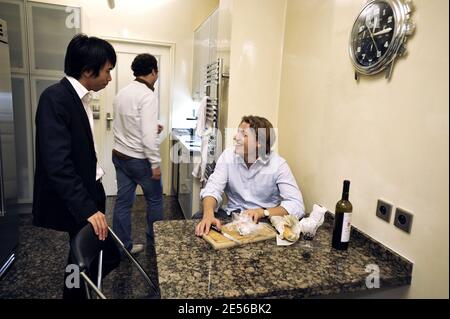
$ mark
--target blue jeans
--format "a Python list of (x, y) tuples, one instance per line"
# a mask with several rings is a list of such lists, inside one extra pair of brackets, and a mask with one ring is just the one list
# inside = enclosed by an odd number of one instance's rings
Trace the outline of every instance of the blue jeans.
[(113, 230), (123, 243), (126, 249), (131, 250), (132, 246), (131, 231), (131, 211), (135, 198), (135, 191), (138, 184), (143, 190), (145, 199), (147, 204), (147, 239), (150, 244), (154, 243), (153, 222), (163, 219), (163, 208), (162, 185), (161, 180), (155, 180), (151, 179), (152, 175), (151, 163), (146, 159), (120, 159), (114, 155), (112, 159), (116, 170), (117, 184), (117, 196), (113, 216)]

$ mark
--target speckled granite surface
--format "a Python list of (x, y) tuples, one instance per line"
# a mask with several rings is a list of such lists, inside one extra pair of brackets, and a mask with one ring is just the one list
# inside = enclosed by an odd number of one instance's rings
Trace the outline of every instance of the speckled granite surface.
[[(19, 245), (17, 249), (17, 258), (5, 275), (0, 280), (0, 300), (5, 299), (56, 299), (62, 297), (64, 277), (64, 269), (66, 265), (69, 248), (67, 233), (31, 226), (32, 214), (20, 215), (19, 236)], [(104, 293), (108, 298), (123, 299), (146, 299), (151, 297), (148, 285), (136, 268), (127, 259), (123, 259), (120, 265), (104, 279), (102, 284)], [(132, 221), (133, 237), (136, 243), (146, 244), (146, 204), (143, 196), (138, 196), (133, 207)], [(153, 246), (147, 245), (145, 251), (138, 255), (137, 258), (144, 269), (155, 282), (157, 281), (157, 274), (155, 258), (155, 250)], [(174, 197), (164, 196), (164, 220), (183, 219), (182, 211)], [(115, 198), (108, 197), (106, 204), (108, 222), (111, 223), (112, 214)]]
[(312, 241), (301, 240), (288, 247), (277, 246), (275, 240), (266, 241), (229, 249), (215, 250), (204, 240), (194, 235), (194, 228), (198, 221), (192, 220), (162, 221), (155, 224), (155, 234), (158, 275), (161, 298), (299, 298), (326, 295), (330, 295), (367, 290), (366, 279), (370, 272), (366, 272), (367, 265), (376, 264), (380, 269), (380, 288), (396, 287), (410, 284), (411, 280), (412, 266), (410, 262), (353, 228), (349, 250), (343, 252), (331, 249), (331, 239), (333, 224), (332, 216), (328, 215)]

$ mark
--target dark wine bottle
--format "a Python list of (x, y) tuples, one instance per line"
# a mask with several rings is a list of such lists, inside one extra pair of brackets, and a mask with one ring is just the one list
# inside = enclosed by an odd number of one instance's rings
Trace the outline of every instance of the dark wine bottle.
[(349, 200), (349, 195), (350, 181), (344, 180), (343, 186), (342, 199), (337, 202), (336, 207), (335, 214), (334, 227), (332, 239), (332, 247), (339, 250), (347, 250), (349, 242), (350, 236), (351, 227), (352, 209), (352, 205)]

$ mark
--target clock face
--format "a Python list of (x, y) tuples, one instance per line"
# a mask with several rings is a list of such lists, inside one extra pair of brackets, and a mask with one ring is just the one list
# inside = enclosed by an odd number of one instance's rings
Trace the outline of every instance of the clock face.
[(395, 18), (393, 10), (389, 3), (382, 1), (375, 1), (365, 7), (354, 24), (351, 35), (352, 42), (351, 47), (354, 57), (356, 63), (363, 67), (370, 67), (378, 63), (383, 58), (389, 47), (393, 38), (395, 25)]

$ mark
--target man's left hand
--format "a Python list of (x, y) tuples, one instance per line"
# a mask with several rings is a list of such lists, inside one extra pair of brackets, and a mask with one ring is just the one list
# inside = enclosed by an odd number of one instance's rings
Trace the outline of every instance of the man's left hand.
[(250, 216), (255, 224), (259, 222), (259, 219), (264, 218), (264, 212), (263, 208), (256, 208), (258, 209), (253, 209), (245, 210), (243, 213)]
[(160, 167), (156, 167), (158, 168), (152, 168), (152, 175), (151, 179), (156, 180), (160, 180), (161, 176), (161, 172)]

